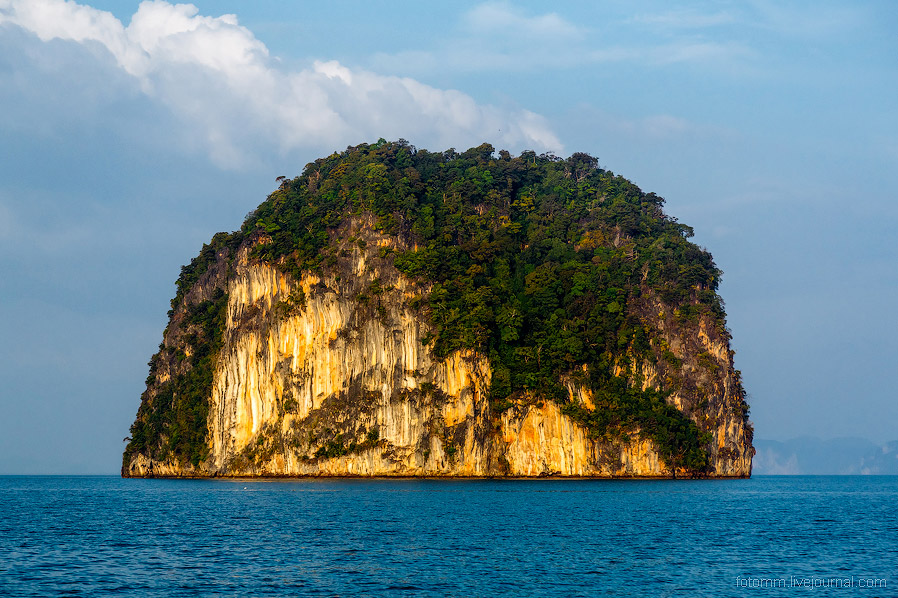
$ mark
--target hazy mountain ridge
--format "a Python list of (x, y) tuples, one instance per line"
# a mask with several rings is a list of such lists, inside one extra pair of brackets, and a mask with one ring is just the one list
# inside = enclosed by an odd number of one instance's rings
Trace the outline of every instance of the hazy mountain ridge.
[(802, 437), (783, 441), (777, 441), (755, 438), (754, 445), (757, 451), (753, 463), (753, 472), (758, 475), (898, 475), (898, 441), (893, 441), (880, 445), (866, 439), (845, 437), (826, 440), (812, 437)]

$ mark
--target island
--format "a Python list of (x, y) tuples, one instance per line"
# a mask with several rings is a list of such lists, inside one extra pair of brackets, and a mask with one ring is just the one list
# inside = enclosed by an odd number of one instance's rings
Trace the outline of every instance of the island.
[(694, 230), (663, 212), (664, 199), (603, 168), (587, 153), (575, 153), (566, 159), (528, 151), (515, 156), (486, 144), (464, 151), (434, 152), (383, 139), (315, 160), (297, 178), (278, 177), (277, 187), (234, 233), (218, 233), (181, 272), (161, 345), (149, 363), (149, 374), (123, 457), (123, 477), (527, 477), (664, 478), (749, 477), (754, 452), (745, 391), (734, 363), (723, 303), (717, 291), (721, 273), (707, 251), (690, 241)]

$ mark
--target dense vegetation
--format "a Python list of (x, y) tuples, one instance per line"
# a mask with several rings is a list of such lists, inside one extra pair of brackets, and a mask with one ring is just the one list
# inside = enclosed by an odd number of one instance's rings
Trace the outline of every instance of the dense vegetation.
[(222, 345), (228, 296), (218, 288), (211, 299), (190, 305), (182, 325), (189, 354), (161, 345), (160, 350), (149, 363), (148, 390), (156, 379), (157, 370), (165, 356), (177, 362), (187, 361), (186, 367), (177, 367), (177, 371), (170, 379), (158, 386), (154, 397), (144, 396), (135, 421), (131, 428), (131, 439), (124, 456), (125, 464), (133, 453), (147, 454), (160, 462), (170, 458), (178, 462), (191, 463), (195, 466), (207, 457), (207, 417), (213, 380), (215, 360)]
[[(597, 159), (580, 152), (566, 159), (526, 152), (516, 157), (485, 144), (462, 153), (421, 151), (405, 142), (380, 142), (353, 147), (309, 164), (299, 178), (285, 180), (246, 220), (240, 232), (217, 236), (182, 273), (174, 308), (225, 245), (231, 249), (248, 237), (264, 233), (270, 240), (255, 246), (254, 255), (294, 274), (328, 267), (337, 261), (330, 234), (350, 214), (374, 214), (377, 228), (418, 247), (393, 254), (395, 266), (408, 277), (432, 284), (432, 292), (417, 303), (432, 325), (433, 336), (425, 339), (439, 358), (461, 348), (476, 349), (489, 357), (493, 368), (490, 405), (498, 413), (518, 401), (554, 400), (598, 437), (620, 437), (637, 431), (654, 441), (668, 465), (702, 472), (708, 465), (704, 446), (709, 440), (687, 417), (665, 402), (663, 391), (642, 391), (613, 374), (613, 367), (650, 357), (653, 332), (628, 306), (646, 292), (654, 292), (686, 321), (708, 312), (722, 322), (723, 309), (716, 292), (720, 273), (708, 253), (688, 241), (693, 230), (662, 213), (663, 199), (598, 166)], [(220, 340), (220, 307), (217, 303), (198, 310), (210, 315), (197, 326), (211, 342), (203, 356), (191, 355), (195, 371), (164, 385), (155, 402), (162, 405), (172, 393), (171, 408), (139, 415), (131, 446), (138, 451), (166, 425), (169, 442), (159, 450), (196, 461), (203, 457), (200, 442), (190, 436), (206, 426), (189, 427), (205, 418), (200, 395), (211, 388), (211, 368), (203, 360), (213, 358)], [(570, 402), (564, 383), (574, 379), (594, 390), (595, 412)]]

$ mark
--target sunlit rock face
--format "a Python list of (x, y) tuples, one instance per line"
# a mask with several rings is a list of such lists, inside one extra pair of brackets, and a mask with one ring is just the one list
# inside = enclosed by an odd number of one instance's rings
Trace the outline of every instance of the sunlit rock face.
[[(174, 310), (161, 355), (191, 355), (190, 327), (184, 328), (186, 307), (226, 291), (227, 303), (221, 347), (214, 362), (211, 396), (208, 401), (204, 457), (192, 463), (171, 456), (151, 457), (145, 450), (126, 453), (123, 476), (514, 476), (665, 477), (684, 473), (670, 470), (649, 440), (636, 433), (614, 438), (594, 437), (552, 400), (526, 395), (499, 412), (490, 409), (491, 362), (484, 356), (467, 349), (438, 360), (423, 341), (430, 329), (414, 300), (430, 290), (402, 276), (381, 251), (401, 242), (376, 232), (370, 219), (359, 217), (346, 221), (337, 236), (340, 257), (335, 266), (296, 280), (275, 266), (251, 258), (252, 245), (266, 242), (264, 237), (247, 241), (231, 252), (224, 251)], [(615, 371), (647, 389), (674, 380), (676, 389), (667, 399), (712, 437), (707, 447), (711, 476), (742, 477), (750, 475), (753, 450), (726, 333), (704, 318), (692, 327), (681, 326), (661, 302), (646, 293), (635, 309), (661, 333), (654, 347), (677, 358), (630, 364)], [(152, 402), (162, 384), (183, 367), (176, 357), (164, 357), (151, 375), (145, 400)], [(568, 400), (594, 410), (590, 391), (571, 381)]]

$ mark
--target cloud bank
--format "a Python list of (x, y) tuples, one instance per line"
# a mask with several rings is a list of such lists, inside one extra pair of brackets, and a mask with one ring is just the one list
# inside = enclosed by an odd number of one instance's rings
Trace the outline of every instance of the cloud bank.
[(464, 148), (486, 141), (513, 150), (561, 151), (563, 147), (543, 117), (527, 110), (505, 110), (478, 102), (460, 91), (438, 89), (406, 77), (387, 76), (349, 67), (334, 61), (317, 61), (303, 70), (284, 70), (269, 54), (267, 47), (232, 15), (213, 17), (199, 15), (196, 6), (156, 0), (142, 2), (127, 27), (110, 13), (66, 0), (0, 0), (0, 36), (5, 28), (16, 26), (44, 41), (61, 40), (90, 49), (98, 62), (112, 58), (118, 70), (137, 81), (141, 94), (171, 111), (192, 140), (221, 168), (240, 168), (271, 148), (282, 154), (298, 150), (328, 151), (364, 141), (404, 137), (417, 144), (440, 148), (452, 147)]

